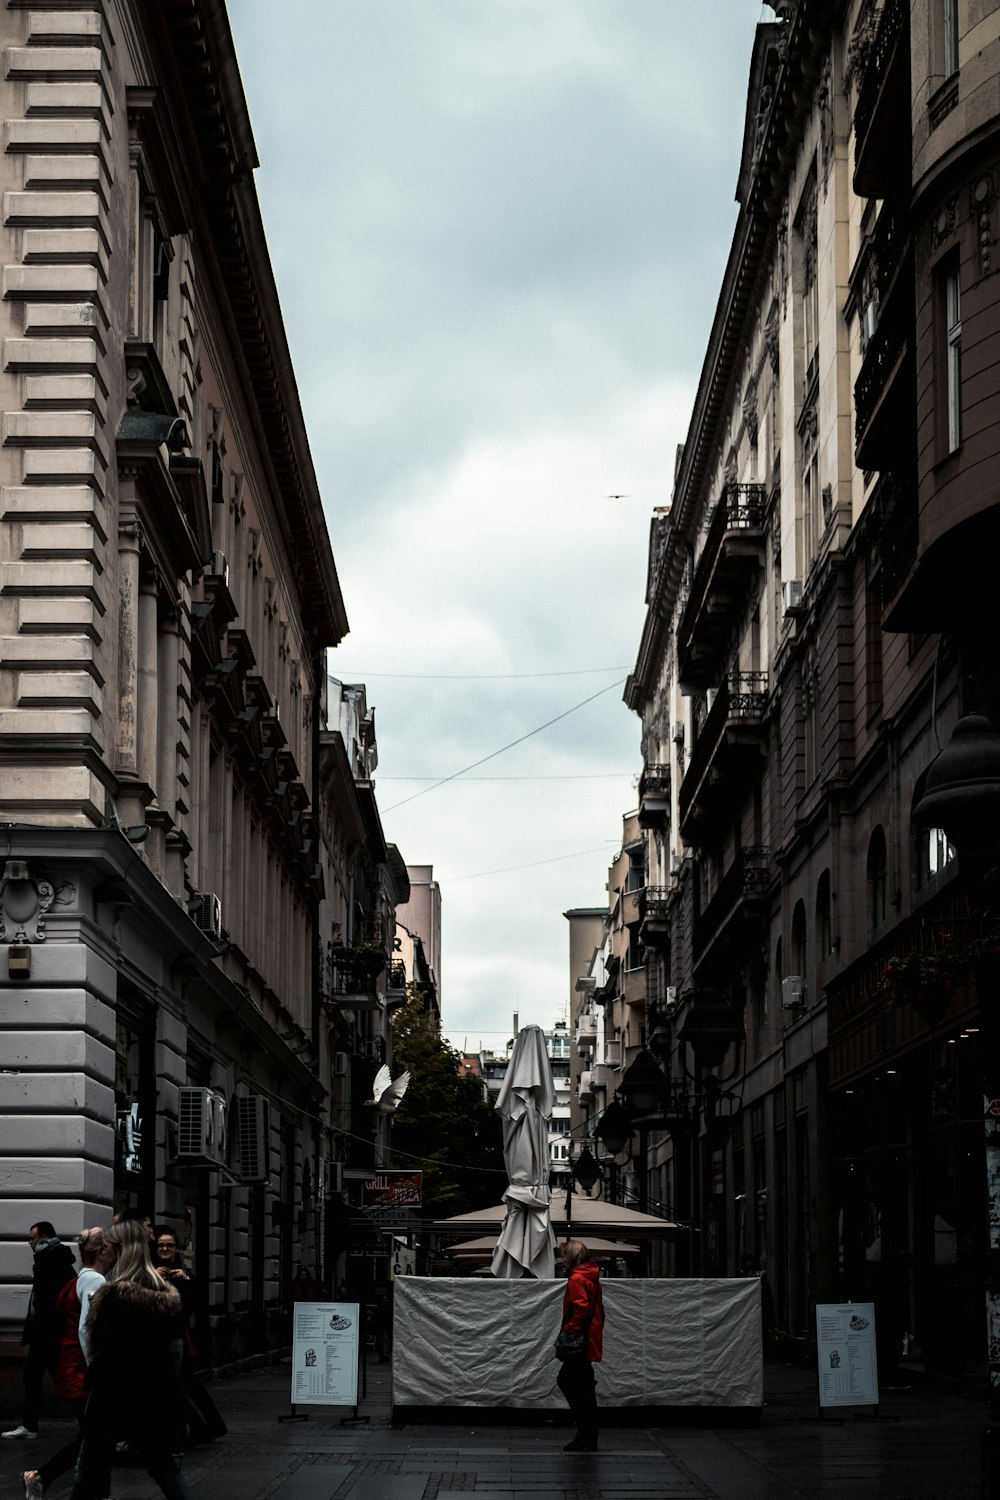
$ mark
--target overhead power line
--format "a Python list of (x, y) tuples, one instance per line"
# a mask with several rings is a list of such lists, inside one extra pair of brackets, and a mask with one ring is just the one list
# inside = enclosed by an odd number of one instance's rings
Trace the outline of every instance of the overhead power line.
[[(465, 777), (470, 782), (484, 782), (488, 783), (505, 782), (561, 781), (610, 779), (621, 780), (632, 777), (638, 773), (625, 771), (602, 773), (580, 773), (514, 776), (499, 776)], [(406, 782), (413, 783), (437, 781), (439, 778), (432, 776), (383, 776), (379, 775), (377, 779), (379, 783), (388, 782)]]
[(606, 693), (623, 685), (625, 679), (620, 679), (606, 686), (579, 703), (564, 711), (515, 740), (466, 767), (385, 809), (386, 814), (464, 775), (513, 748), (577, 711)]
[(484, 872), (479, 872), (453, 877), (440, 876), (437, 881), (442, 887), (462, 881), (521, 870), (577, 858), (596, 853), (606, 853), (609, 847), (617, 847), (617, 841), (609, 840), (602, 845), (582, 851), (548, 858), (508, 867), (504, 867)]
[(332, 674), (337, 681), (350, 680), (421, 680), (476, 681), (524, 680), (536, 678), (550, 678), (589, 675), (603, 675), (609, 672), (630, 671), (628, 665), (615, 667), (524, 673), (468, 674), (435, 674), (351, 671), (342, 667)]

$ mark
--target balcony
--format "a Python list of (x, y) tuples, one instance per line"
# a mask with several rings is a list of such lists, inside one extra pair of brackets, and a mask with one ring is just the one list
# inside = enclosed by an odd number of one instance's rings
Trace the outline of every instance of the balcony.
[(727, 485), (715, 509), (691, 585), (691, 589), (677, 632), (680, 679), (685, 688), (702, 691), (716, 681), (730, 646), (730, 637), (734, 621), (743, 606), (747, 587), (762, 562), (765, 540), (765, 487), (761, 484)]
[(668, 905), (670, 894), (669, 888), (648, 886), (644, 890), (641, 904), (640, 939), (645, 947), (660, 950), (670, 947), (670, 922), (668, 912)]
[(386, 1004), (388, 1008), (395, 1008), (407, 1002), (407, 975), (405, 962), (397, 959), (392, 961), (388, 968), (386, 979)]
[(867, 346), (861, 370), (855, 385), (855, 457), (859, 467), (873, 471), (891, 467), (901, 451), (913, 451), (916, 396), (912, 340), (907, 338), (905, 320), (881, 318)]
[(698, 889), (695, 885), (696, 901), (693, 928), (693, 946), (697, 955), (702, 956), (710, 945), (725, 942), (729, 952), (740, 953), (753, 943), (767, 912), (767, 895), (771, 880), (771, 862), (769, 849), (762, 846), (744, 846), (738, 850), (735, 859), (702, 911), (697, 900)]
[(729, 674), (720, 687), (693, 749), (688, 769), (679, 791), (680, 830), (685, 842), (696, 843), (708, 834), (720, 816), (732, 817), (736, 799), (762, 770), (766, 745), (768, 693), (768, 675), (762, 672)]
[(376, 981), (386, 966), (386, 955), (383, 948), (365, 945), (350, 946), (336, 945), (329, 951), (332, 970), (332, 995), (335, 1002), (346, 1009), (361, 1010), (373, 1010), (378, 1008)]
[(594, 1078), (593, 1071), (588, 1069), (581, 1072), (579, 1079), (578, 1096), (581, 1102), (587, 1101), (593, 1099), (594, 1093)]
[(588, 1050), (594, 1047), (596, 1040), (596, 1017), (592, 1015), (580, 1015), (577, 1020), (575, 1040), (579, 1048)]
[(654, 764), (645, 767), (640, 778), (638, 820), (640, 827), (646, 829), (665, 829), (669, 826), (670, 816), (671, 774), (669, 764)]
[(904, 0), (883, 0), (874, 36), (861, 79), (854, 119), (855, 143), (854, 190), (860, 197), (886, 197), (902, 178), (909, 183), (911, 171), (911, 96), (910, 86), (909, 4)]

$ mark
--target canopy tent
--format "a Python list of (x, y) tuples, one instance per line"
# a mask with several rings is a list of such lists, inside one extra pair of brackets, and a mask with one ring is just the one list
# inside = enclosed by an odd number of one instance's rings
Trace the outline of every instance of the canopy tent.
[[(495, 1235), (491, 1233), (486, 1235), (450, 1246), (444, 1250), (443, 1254), (460, 1262), (491, 1259), (495, 1248)], [(586, 1242), (591, 1253), (597, 1259), (612, 1257), (634, 1257), (641, 1254), (641, 1247), (636, 1244), (607, 1240), (587, 1234)]]
[[(663, 1236), (684, 1229), (675, 1222), (573, 1192), (571, 1203), (572, 1233), (586, 1242), (590, 1233), (614, 1239), (624, 1237), (630, 1240), (645, 1237)], [(485, 1234), (491, 1230), (499, 1230), (506, 1216), (506, 1205), (502, 1204), (436, 1222), (429, 1227), (436, 1231), (450, 1233)], [(565, 1236), (567, 1228), (566, 1195), (562, 1191), (555, 1193), (550, 1206), (551, 1222), (557, 1233)]]

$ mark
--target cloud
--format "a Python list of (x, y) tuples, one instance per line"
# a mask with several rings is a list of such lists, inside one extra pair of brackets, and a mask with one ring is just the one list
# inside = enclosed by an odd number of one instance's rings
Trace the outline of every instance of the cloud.
[[(272, 0), (241, 0), (230, 12), (262, 164), (257, 183), (308, 428), (352, 628), (330, 669), (351, 681), (368, 674), (379, 740), (379, 800), (388, 834), (412, 863), (432, 862), (444, 883), (444, 1004), (448, 1031), (507, 1028), (516, 1001), (524, 1020), (552, 1021), (568, 1000), (566, 908), (599, 903), (639, 765), (639, 725), (616, 688), (488, 764), (482, 774), (557, 777), (542, 781), (455, 782), (393, 809), (421, 785), (388, 778), (449, 775), (535, 728), (619, 675), (532, 677), (519, 674), (631, 667), (642, 629), (650, 509), (669, 500), (676, 444), (684, 438), (731, 235), (750, 53), (757, 15), (740, 0), (697, 6), (674, 0), (286, 0), (276, 27)], [(446, 880), (513, 865), (518, 871), (448, 885)], [(619, 780), (572, 779), (607, 769)]]

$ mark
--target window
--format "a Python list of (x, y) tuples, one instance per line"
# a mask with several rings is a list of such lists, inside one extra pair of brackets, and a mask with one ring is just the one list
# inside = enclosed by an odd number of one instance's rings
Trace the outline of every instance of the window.
[(883, 702), (883, 635), (881, 621), (882, 598), (880, 578), (877, 576), (866, 583), (864, 604), (865, 672), (865, 691), (866, 717), (869, 722), (882, 712)]
[(884, 832), (880, 826), (874, 830), (869, 846), (867, 865), (867, 883), (869, 926), (871, 932), (875, 932), (886, 920), (887, 902), (887, 852)]
[(932, 828), (926, 834), (926, 853), (927, 873), (930, 878), (937, 874), (955, 859), (956, 851), (941, 828)]
[(816, 925), (821, 961), (832, 955), (833, 950), (832, 923), (832, 908), (830, 874), (829, 870), (824, 870), (818, 883), (816, 905)]
[(945, 303), (947, 416), (948, 453), (953, 452), (961, 445), (961, 301), (959, 271), (957, 266), (946, 274), (944, 281)]
[(958, 0), (940, 0), (942, 21), (943, 57), (943, 71), (946, 79), (950, 78), (959, 69), (958, 34), (958, 16), (957, 12)]

